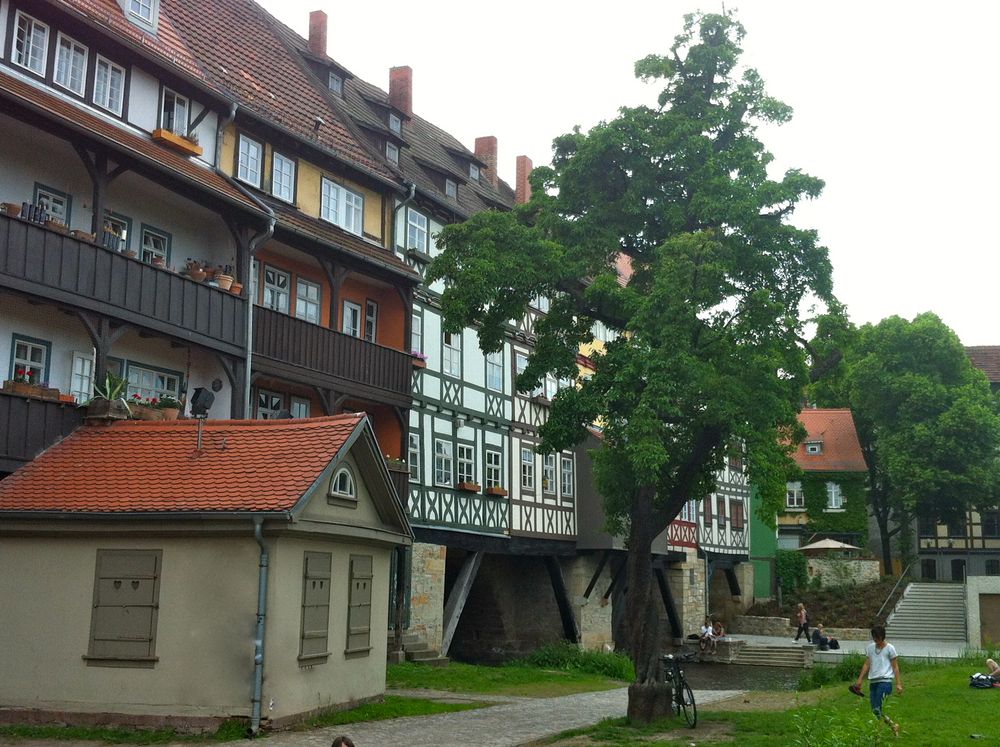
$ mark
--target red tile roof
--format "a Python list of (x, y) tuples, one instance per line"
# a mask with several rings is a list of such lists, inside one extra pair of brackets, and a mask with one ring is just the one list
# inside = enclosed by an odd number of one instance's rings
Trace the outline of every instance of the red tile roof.
[(279, 512), (291, 510), (365, 419), (363, 412), (310, 419), (272, 420), (205, 420), (200, 451), (196, 448), (198, 424), (194, 419), (169, 422), (122, 421), (106, 426), (84, 426), (0, 483), (0, 519), (4, 512), (50, 512), (91, 514), (217, 512)]
[(200, 165), (155, 143), (151, 137), (112, 123), (101, 117), (0, 70), (0, 101), (9, 100), (41, 113), (49, 120), (53, 120), (73, 131), (102, 142), (155, 168), (215, 194), (230, 203), (237, 204), (263, 216), (263, 211), (228, 181), (209, 168)]
[[(798, 448), (793, 457), (800, 468), (807, 472), (820, 471), (865, 472), (867, 469), (861, 449), (851, 411), (847, 409), (807, 409), (800, 412), (798, 417), (807, 432), (806, 440)], [(806, 442), (822, 441), (822, 454), (806, 454)]]
[(971, 346), (965, 348), (967, 354), (975, 367), (983, 371), (986, 375), (989, 382), (994, 383), (1000, 383), (1000, 346)]

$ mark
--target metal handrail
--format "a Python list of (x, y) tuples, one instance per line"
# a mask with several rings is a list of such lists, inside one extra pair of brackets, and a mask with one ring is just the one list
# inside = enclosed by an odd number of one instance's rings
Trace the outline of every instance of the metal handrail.
[(884, 602), (876, 614), (875, 619), (881, 619), (882, 613), (889, 601), (893, 596), (900, 583), (907, 577), (909, 571), (913, 564), (911, 562), (903, 571)]

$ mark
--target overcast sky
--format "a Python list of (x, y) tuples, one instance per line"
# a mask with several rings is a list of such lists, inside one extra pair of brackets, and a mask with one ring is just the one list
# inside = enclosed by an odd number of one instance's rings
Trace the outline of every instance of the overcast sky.
[[(993, 316), (1000, 266), (996, 236), (981, 223), (998, 209), (997, 37), (1000, 3), (965, 0), (934, 4), (888, 1), (733, 0), (727, 4), (747, 28), (743, 63), (760, 71), (770, 93), (795, 108), (792, 123), (762, 133), (781, 170), (796, 166), (827, 181), (820, 199), (799, 208), (793, 222), (817, 229), (834, 265), (835, 290), (856, 323), (875, 322), (894, 313), (909, 318), (925, 310), (937, 313), (969, 345), (1000, 343)], [(722, 3), (626, 0), (598, 4), (550, 0), (481, 3), (453, 0), (364, 3), (322, 0), (259, 0), (266, 8), (305, 36), (309, 10), (324, 9), (329, 17), (328, 53), (353, 73), (386, 89), (390, 66), (412, 66), (414, 111), (456, 136), (471, 149), (477, 136), (494, 135), (499, 139), (500, 176), (513, 184), (515, 156), (528, 155), (536, 166), (549, 162), (552, 137), (614, 116), (620, 105), (653, 104), (659, 89), (634, 80), (633, 62), (649, 53), (667, 53), (687, 11), (721, 11)]]

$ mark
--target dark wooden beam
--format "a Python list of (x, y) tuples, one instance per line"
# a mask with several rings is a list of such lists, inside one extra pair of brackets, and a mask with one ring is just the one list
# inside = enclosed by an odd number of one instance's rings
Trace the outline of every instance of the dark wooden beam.
[(735, 572), (735, 568), (728, 567), (724, 569), (725, 576), (729, 586), (730, 592), (732, 596), (742, 596), (742, 594), (738, 578)]
[(564, 637), (572, 643), (579, 643), (581, 639), (579, 626), (573, 611), (573, 606), (567, 590), (558, 559), (552, 556), (546, 556), (544, 560), (551, 582), (563, 627)]
[(602, 554), (597, 567), (584, 593), (584, 598), (589, 599), (591, 594), (597, 583), (604, 569), (611, 554), (611, 550), (604, 550)]
[(483, 552), (474, 552), (467, 556), (448, 596), (444, 612), (441, 656), (447, 656), (461, 615), (482, 561)]
[(113, 325), (111, 320), (107, 317), (80, 310), (76, 310), (76, 314), (85, 328), (95, 349), (94, 383), (102, 385), (105, 381), (108, 370), (107, 362), (113, 345), (130, 328), (127, 324)]
[(655, 576), (664, 607), (667, 614), (673, 638), (678, 639), (683, 638), (683, 634), (679, 616), (663, 569), (657, 568), (654, 571)]

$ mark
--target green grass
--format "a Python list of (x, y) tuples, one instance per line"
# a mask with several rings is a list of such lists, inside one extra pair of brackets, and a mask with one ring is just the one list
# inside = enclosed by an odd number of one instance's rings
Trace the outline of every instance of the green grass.
[(389, 665), (387, 672), (387, 686), (394, 688), (424, 688), (457, 692), (548, 697), (607, 689), (624, 686), (626, 682), (601, 675), (582, 672), (539, 668), (519, 663), (495, 667), (465, 664), (454, 662), (445, 667), (436, 667), (409, 663)]
[(247, 726), (245, 722), (237, 720), (225, 721), (214, 734), (191, 735), (179, 733), (172, 729), (145, 730), (141, 729), (101, 727), (81, 727), (38, 725), (22, 725), (0, 726), (0, 737), (30, 739), (67, 740), (85, 740), (113, 744), (132, 744), (141, 745), (180, 742), (202, 743), (232, 741), (245, 738)]
[(386, 696), (383, 702), (366, 704), (353, 709), (324, 714), (308, 720), (303, 727), (307, 729), (368, 721), (375, 721), (410, 716), (419, 716), (476, 709), (490, 705), (482, 702), (460, 703), (446, 703), (423, 699), (394, 696)]

